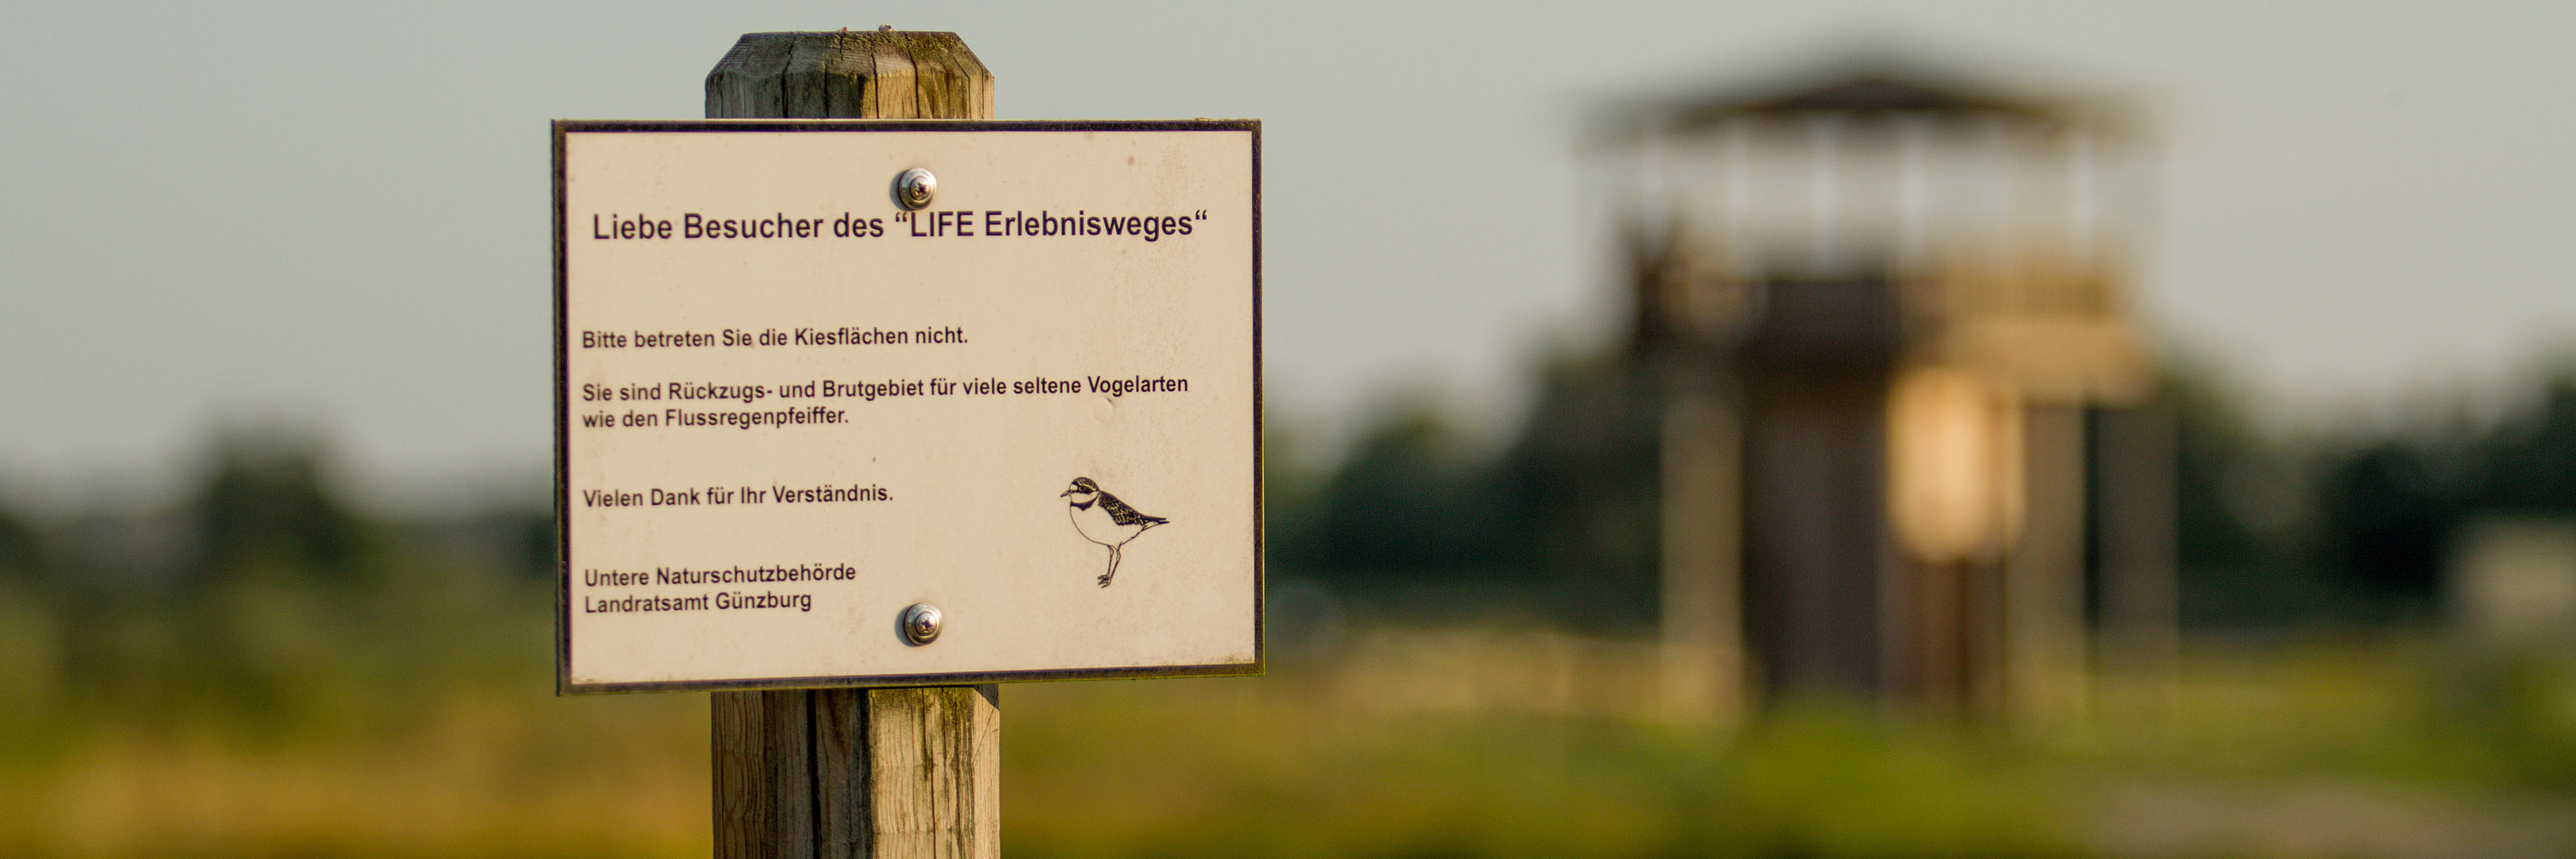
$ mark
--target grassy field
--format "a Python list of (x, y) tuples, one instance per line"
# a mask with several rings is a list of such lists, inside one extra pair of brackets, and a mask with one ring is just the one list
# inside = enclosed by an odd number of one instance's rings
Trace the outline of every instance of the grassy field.
[[(1498, 630), (1360, 628), (1317, 657), (1279, 662), (1265, 678), (1026, 684), (1004, 690), (1005, 852), (1014, 857), (2316, 857), (2576, 856), (2576, 688), (2563, 658), (2462, 661), (2419, 639), (2308, 638), (2258, 645), (2195, 644), (2170, 707), (2157, 715), (2108, 716), (2049, 734), (2001, 737), (1818, 704), (1789, 706), (1737, 731), (1665, 722), (1656, 717), (1652, 649), (1642, 644)], [(698, 693), (553, 698), (547, 620), (487, 594), (389, 596), (369, 611), (277, 592), (236, 595), (222, 606), (84, 618), (0, 600), (0, 825), (0, 855), (32, 857), (698, 857), (708, 855), (706, 701)]]

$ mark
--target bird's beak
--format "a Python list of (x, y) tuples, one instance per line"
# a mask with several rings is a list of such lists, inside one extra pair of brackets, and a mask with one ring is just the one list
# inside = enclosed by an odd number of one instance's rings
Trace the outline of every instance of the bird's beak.
[(1059, 497), (1067, 497), (1074, 491), (1070, 489), (1062, 493), (1061, 492)]

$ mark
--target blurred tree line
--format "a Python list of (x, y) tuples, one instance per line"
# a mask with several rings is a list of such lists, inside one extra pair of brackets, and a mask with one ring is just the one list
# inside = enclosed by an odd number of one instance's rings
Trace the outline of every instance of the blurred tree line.
[(2576, 518), (2576, 366), (2567, 366), (2537, 382), (2538, 390), (2497, 420), (2477, 421), (2458, 405), (2418, 404), (2399, 426), (2372, 431), (2351, 429), (2288, 440), (2262, 436), (2205, 373), (2184, 376), (2174, 385), (2181, 419), (2181, 545), (2187, 617), (2209, 623), (2255, 626), (2302, 622), (2424, 620), (2436, 609), (2458, 527), (2477, 517), (2496, 514)]
[(295, 429), (219, 430), (206, 448), (200, 473), (177, 504), (165, 509), (91, 511), (42, 528), (22, 514), (0, 508), (0, 579), (53, 597), (142, 603), (195, 599), (230, 588), (269, 586), (347, 591), (391, 585), (423, 552), (436, 556), (444, 569), (463, 557), (475, 573), (540, 584), (550, 581), (553, 560), (552, 513), (537, 506), (509, 505), (439, 521), (392, 521), (360, 512), (335, 488), (324, 441)]
[(505, 669), (542, 684), (552, 657), (539, 643), (551, 599), (552, 513), (538, 506), (508, 506), (437, 520), (395, 521), (354, 508), (335, 485), (327, 445), (310, 433), (275, 427), (241, 427), (214, 432), (189, 487), (173, 503), (149, 509), (89, 511), (48, 523), (0, 509), (0, 658), (0, 683), (17, 693), (0, 702), (0, 722), (19, 723), (21, 741), (47, 734), (24, 723), (110, 711), (174, 726), (202, 716), (258, 731), (312, 723), (371, 724), (433, 689), (444, 675)]
[(1601, 355), (1560, 354), (1539, 366), (1535, 397), (1519, 431), (1500, 447), (1489, 449), (1422, 399), (1398, 404), (1355, 440), (1337, 465), (1321, 474), (1287, 474), (1273, 461), (1268, 509), (1268, 554), (1271, 573), (1318, 579), (1344, 598), (1407, 614), (1456, 615), (1488, 611), (1568, 622), (1616, 621), (1633, 630), (1650, 630), (1659, 589), (1657, 557), (1660, 388), (1654, 368), (1620, 353)]

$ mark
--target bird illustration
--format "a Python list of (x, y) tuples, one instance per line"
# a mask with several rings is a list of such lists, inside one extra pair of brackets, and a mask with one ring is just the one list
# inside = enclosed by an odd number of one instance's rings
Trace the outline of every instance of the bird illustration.
[(1096, 580), (1104, 588), (1110, 584), (1120, 561), (1122, 546), (1145, 531), (1168, 522), (1166, 518), (1142, 514), (1113, 495), (1101, 490), (1089, 477), (1076, 477), (1061, 497), (1069, 498), (1069, 517), (1083, 537), (1109, 548), (1108, 570)]

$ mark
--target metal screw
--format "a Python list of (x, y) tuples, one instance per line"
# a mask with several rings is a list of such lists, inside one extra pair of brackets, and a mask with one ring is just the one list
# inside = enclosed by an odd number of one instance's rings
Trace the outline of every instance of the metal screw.
[(940, 634), (942, 623), (942, 614), (938, 608), (927, 603), (916, 603), (903, 611), (900, 621), (902, 633), (907, 641), (914, 646), (926, 645), (934, 641)]
[(930, 204), (937, 189), (937, 180), (930, 171), (917, 167), (905, 170), (897, 176), (894, 185), (894, 200), (905, 211), (919, 210)]

